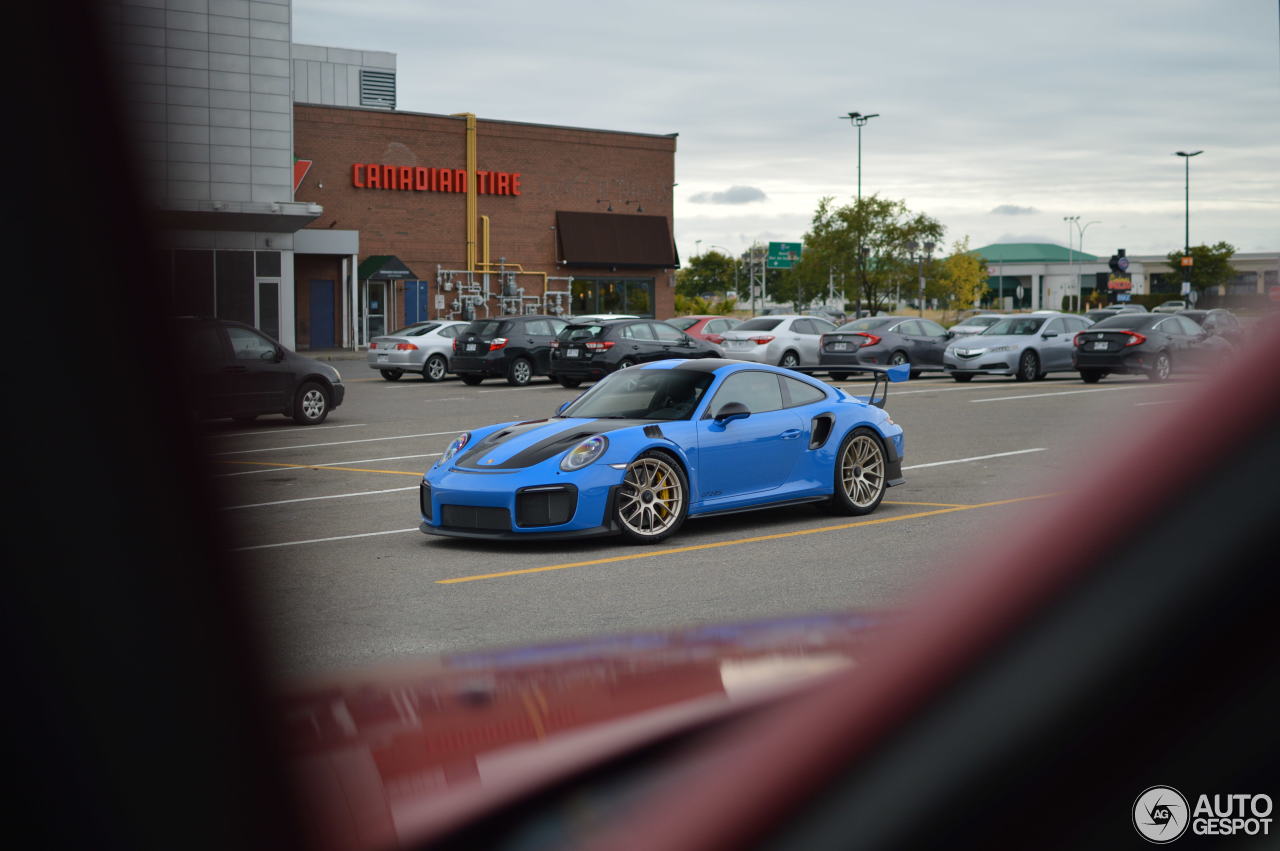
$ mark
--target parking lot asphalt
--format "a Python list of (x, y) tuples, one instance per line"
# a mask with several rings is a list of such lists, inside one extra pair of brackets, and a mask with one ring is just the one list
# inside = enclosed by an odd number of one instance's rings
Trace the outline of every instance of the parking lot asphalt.
[[(423, 472), (458, 431), (496, 422), (545, 416), (579, 393), (541, 379), (521, 389), (493, 379), (473, 388), (453, 379), (434, 384), (410, 377), (387, 383), (360, 360), (334, 359), (348, 386), (345, 403), (320, 427), (301, 427), (282, 417), (264, 417), (250, 427), (219, 422), (205, 426), (220, 500), (237, 533), (237, 545), (255, 583), (255, 601), (281, 676), (305, 675), (430, 654), (797, 613), (900, 606), (929, 579), (982, 556), (983, 548), (1055, 507), (1055, 498), (1105, 449), (1142, 431), (1195, 391), (1195, 381), (1113, 377), (1091, 386), (1066, 372), (1032, 384), (985, 377), (964, 385), (934, 374), (891, 388), (886, 410), (906, 430), (905, 485), (890, 489), (879, 511), (867, 517), (835, 516), (810, 505), (694, 520), (660, 546), (639, 548), (615, 537), (571, 542), (485, 543), (424, 536), (418, 531), (417, 486)], [(871, 382), (857, 379), (837, 384), (861, 392)], [(1081, 523), (1108, 522), (1101, 516), (1080, 518)]]

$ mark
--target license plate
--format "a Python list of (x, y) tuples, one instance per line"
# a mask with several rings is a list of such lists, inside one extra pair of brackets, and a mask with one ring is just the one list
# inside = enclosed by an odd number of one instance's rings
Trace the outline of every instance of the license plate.
[(1108, 347), (1108, 343), (1104, 341), (1099, 341), (1092, 344), (1092, 348), (1095, 350), (1106, 350)]
[(838, 342), (837, 343), (833, 343), (828, 346), (829, 351), (849, 351), (849, 343)]
[(750, 341), (729, 341), (728, 348), (736, 350), (743, 350), (752, 348), (754, 344)]
[(377, 354), (377, 362), (385, 362), (389, 361), (389, 354)]
[(578, 349), (567, 349), (564, 355), (568, 358), (575, 358), (579, 357), (580, 353)]
[(465, 347), (465, 351), (472, 352), (476, 351), (477, 346), (473, 343), (468, 343)]

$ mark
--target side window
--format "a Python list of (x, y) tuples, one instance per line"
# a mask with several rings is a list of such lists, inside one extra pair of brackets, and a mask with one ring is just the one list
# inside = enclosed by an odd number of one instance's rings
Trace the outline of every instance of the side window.
[(1042, 330), (1041, 334), (1056, 334), (1060, 335), (1065, 333), (1065, 329), (1064, 320), (1058, 319), (1048, 321)]
[(622, 337), (629, 339), (652, 341), (654, 338), (652, 330), (647, 323), (638, 323), (625, 326), (622, 330)]
[(187, 334), (183, 335), (189, 365), (198, 368), (210, 368), (225, 360), (225, 346), (219, 329), (216, 325), (205, 323), (194, 324)]
[(788, 407), (795, 407), (814, 403), (827, 399), (826, 393), (803, 381), (783, 376), (782, 381), (789, 400)]
[(665, 323), (648, 323), (657, 340), (667, 343), (682, 342), (685, 338), (684, 333)]
[(525, 326), (526, 333), (532, 336), (553, 336), (551, 324), (546, 320), (534, 319), (526, 321)]
[(567, 322), (557, 319), (548, 320), (551, 326), (552, 331), (550, 332), (554, 335), (558, 335), (568, 324)]
[(1074, 332), (1084, 331), (1089, 326), (1089, 322), (1078, 318), (1072, 318), (1067, 320), (1069, 328), (1069, 331)]
[[(1201, 328), (1197, 326), (1194, 322), (1185, 317), (1178, 316), (1173, 318), (1178, 322), (1184, 333), (1193, 336), (1197, 335), (1201, 332)], [(1213, 327), (1221, 328), (1221, 325), (1215, 323)], [(1206, 322), (1206, 328), (1210, 324)], [(1211, 319), (1216, 318), (1211, 316)]]
[(909, 336), (921, 336), (925, 333), (918, 320), (908, 320), (898, 324), (896, 329), (897, 333)]
[(253, 330), (236, 326), (228, 326), (226, 330), (230, 339), (235, 359), (240, 360), (265, 360), (264, 355), (270, 353), (274, 356), (276, 346), (264, 337)]
[(761, 371), (742, 371), (729, 376), (717, 392), (708, 410), (713, 414), (730, 401), (743, 403), (752, 414), (777, 410), (784, 408), (778, 378), (775, 374)]
[(717, 334), (727, 330), (727, 320), (717, 319), (709, 321), (704, 327), (703, 333), (712, 334)]
[(811, 335), (817, 333), (809, 319), (797, 319), (792, 322), (791, 329), (794, 333), (800, 334)]
[(442, 328), (437, 332), (439, 336), (450, 338), (455, 338), (461, 326), (453, 325), (449, 325)]
[(924, 335), (932, 337), (940, 337), (945, 336), (946, 330), (940, 325), (930, 320), (922, 319), (915, 322), (922, 328)]
[(815, 329), (815, 333), (821, 334), (830, 332), (835, 330), (836, 326), (835, 324), (826, 320), (818, 319), (812, 319), (811, 323)]

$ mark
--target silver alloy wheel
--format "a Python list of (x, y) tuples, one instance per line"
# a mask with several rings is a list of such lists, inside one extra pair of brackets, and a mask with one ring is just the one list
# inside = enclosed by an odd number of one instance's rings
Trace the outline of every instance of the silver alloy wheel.
[(786, 368), (793, 368), (799, 364), (799, 358), (794, 352), (788, 351), (783, 356), (779, 366)]
[(531, 380), (532, 374), (531, 366), (528, 361), (521, 358), (516, 361), (512, 366), (512, 375), (516, 384), (522, 385), (527, 383)]
[(1162, 352), (1157, 357), (1154, 369), (1155, 378), (1160, 381), (1166, 380), (1169, 376), (1171, 372), (1171, 364), (1169, 356)]
[(444, 358), (435, 355), (428, 358), (426, 366), (426, 377), (432, 381), (439, 381), (444, 378), (447, 370), (447, 364)]
[(313, 386), (303, 394), (300, 405), (303, 415), (309, 420), (317, 419), (324, 413), (327, 400), (322, 390)]
[(875, 504), (885, 485), (885, 460), (882, 448), (876, 439), (867, 434), (858, 434), (847, 444), (840, 460), (840, 471), (842, 486), (849, 500), (858, 508), (868, 508)]
[(903, 364), (908, 362), (907, 356), (902, 352), (899, 351), (894, 353), (891, 357), (890, 364), (895, 366)]
[(635, 460), (628, 468), (621, 487), (617, 494), (618, 505), (617, 512), (618, 519), (631, 531), (638, 535), (647, 537), (659, 535), (671, 528), (681, 516), (684, 502), (684, 494), (679, 474), (670, 463), (652, 455)]

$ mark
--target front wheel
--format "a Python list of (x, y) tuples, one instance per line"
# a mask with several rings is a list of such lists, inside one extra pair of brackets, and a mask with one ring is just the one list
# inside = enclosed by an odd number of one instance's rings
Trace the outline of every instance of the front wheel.
[(629, 368), (635, 365), (636, 362), (632, 359), (628, 357), (629, 358), (623, 358), (618, 364), (616, 368), (617, 370), (621, 370)]
[(1090, 369), (1083, 369), (1078, 371), (1083, 382), (1092, 384), (1097, 383), (1103, 378), (1106, 373), (1102, 370)]
[(514, 386), (524, 386), (529, 384), (533, 376), (533, 367), (531, 362), (525, 358), (516, 358), (509, 364), (507, 375), (507, 379), (508, 383)]
[(1148, 373), (1148, 378), (1153, 381), (1164, 381), (1168, 379), (1172, 371), (1172, 365), (1171, 360), (1168, 354), (1164, 352), (1160, 352), (1157, 356), (1152, 368)]
[(388, 381), (397, 381), (403, 376), (403, 370), (399, 369), (382, 369), (380, 372), (382, 378)]
[(1016, 380), (1020, 382), (1034, 381), (1040, 373), (1040, 364), (1038, 356), (1034, 351), (1026, 351), (1020, 357), (1017, 371), (1015, 375)]
[(883, 499), (887, 486), (887, 455), (879, 436), (869, 428), (861, 427), (852, 431), (844, 440), (837, 455), (834, 471), (834, 492), (830, 502), (831, 508), (838, 513), (852, 515), (864, 515), (873, 512)]
[(471, 373), (467, 373), (459, 375), (464, 384), (471, 386), (479, 385), (483, 380), (483, 375)]
[(952, 373), (952, 376), (955, 381), (961, 383), (965, 383), (969, 382), (974, 378), (973, 374)]
[(328, 394), (324, 387), (315, 382), (305, 382), (299, 390), (294, 402), (293, 418), (296, 423), (303, 425), (317, 425), (325, 421), (329, 410), (329, 399)]
[(625, 538), (637, 543), (656, 543), (668, 537), (679, 529), (687, 516), (688, 498), (688, 482), (683, 470), (669, 455), (659, 451), (648, 451), (628, 465), (622, 484), (617, 490), (612, 516)]
[(800, 362), (797, 354), (793, 351), (789, 351), (785, 352), (780, 361), (779, 366), (789, 369), (793, 369), (798, 366)]
[(444, 356), (436, 354), (429, 357), (424, 366), (422, 374), (425, 380), (431, 382), (438, 382), (444, 379), (447, 372), (447, 361)]

